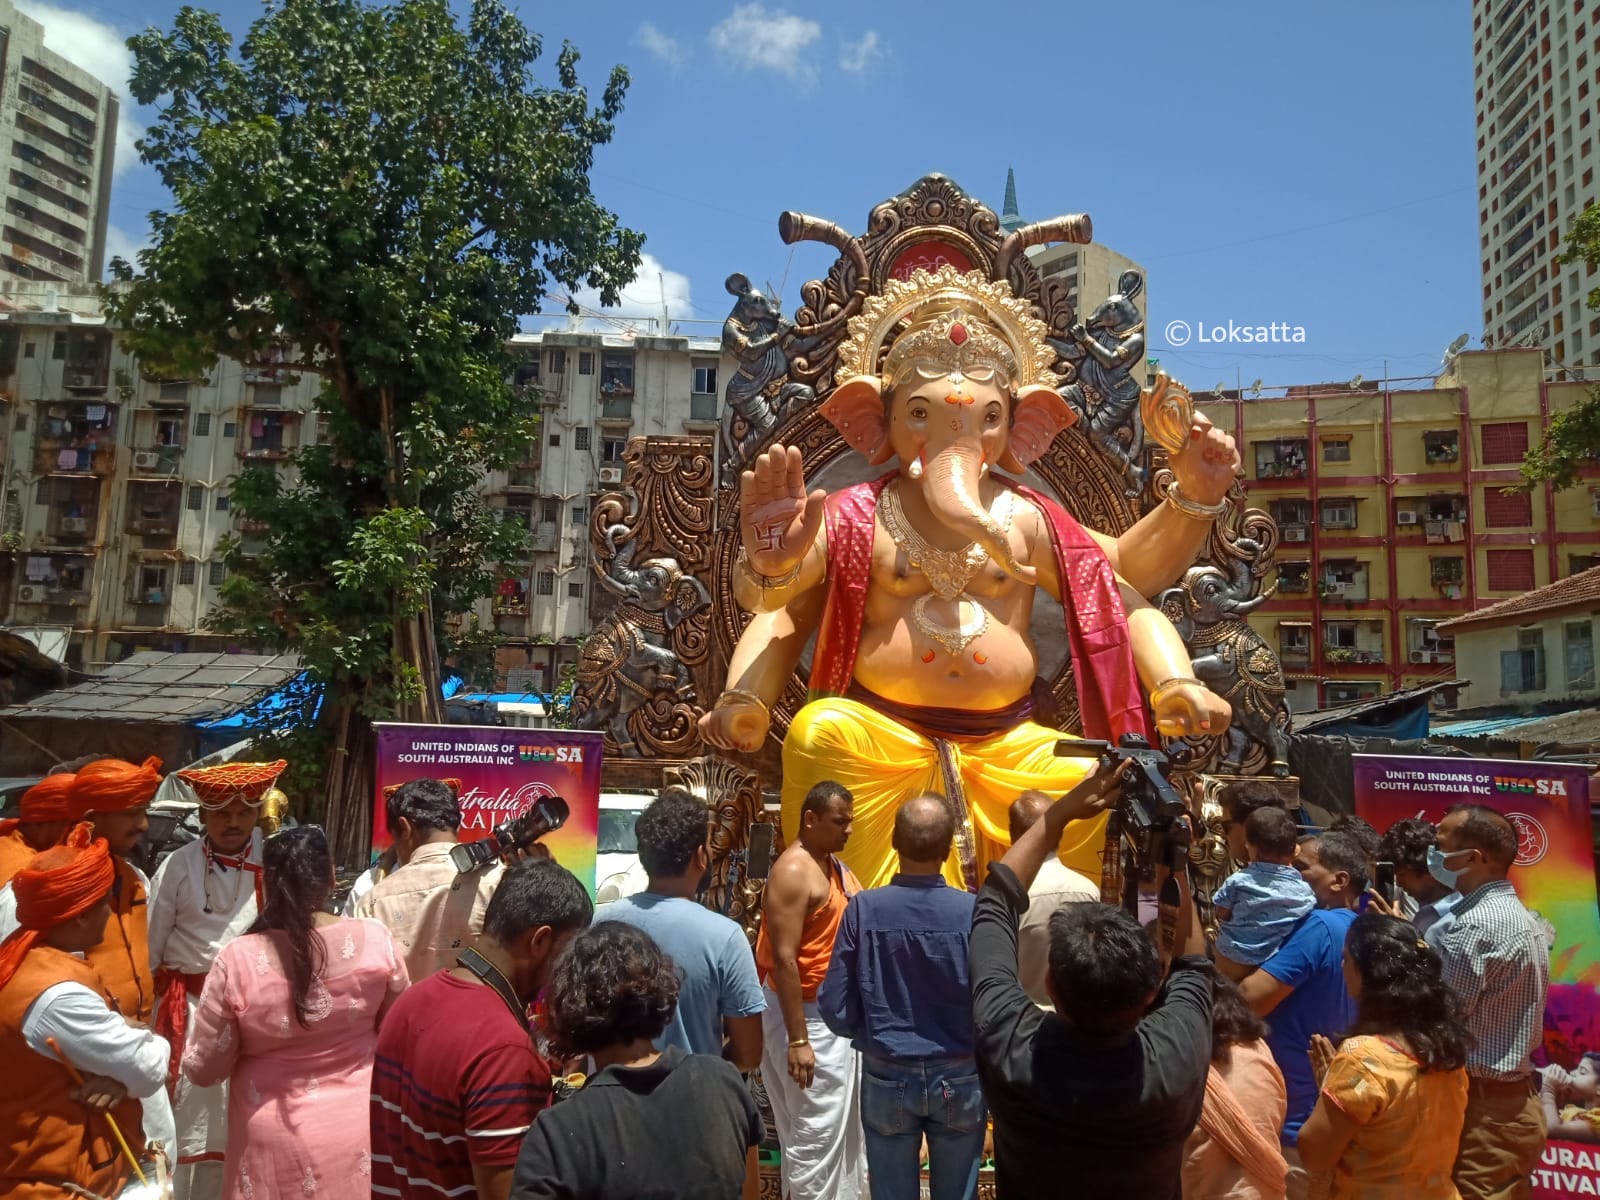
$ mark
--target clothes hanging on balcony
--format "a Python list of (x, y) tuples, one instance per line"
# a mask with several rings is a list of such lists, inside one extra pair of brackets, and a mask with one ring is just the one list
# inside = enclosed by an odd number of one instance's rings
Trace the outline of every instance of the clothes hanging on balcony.
[(25, 569), (25, 576), (29, 581), (42, 582), (50, 578), (52, 571), (51, 559), (38, 557), (29, 557)]
[(97, 427), (105, 427), (107, 415), (107, 406), (95, 404), (86, 406), (85, 413), (85, 419), (88, 423)]
[(79, 458), (79, 451), (74, 448), (64, 448), (58, 453), (57, 466), (60, 470), (72, 471), (77, 469)]
[(256, 416), (252, 418), (250, 426), (250, 435), (253, 437), (260, 437), (264, 435), (265, 429), (265, 422), (262, 416)]

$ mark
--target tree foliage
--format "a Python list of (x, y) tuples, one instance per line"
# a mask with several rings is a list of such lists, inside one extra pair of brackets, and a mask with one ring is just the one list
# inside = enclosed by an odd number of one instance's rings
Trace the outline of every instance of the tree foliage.
[(484, 471), (524, 460), (537, 430), (536, 398), (512, 387), (506, 347), (520, 314), (537, 311), (549, 286), (596, 288), (609, 305), (637, 270), (642, 239), (596, 202), (588, 181), (595, 148), (610, 139), (628, 82), (624, 68), (613, 68), (597, 105), (580, 83), (571, 45), (556, 56), (554, 84), (533, 78), (542, 43), (496, 0), (473, 0), (463, 26), (444, 0), (278, 0), (236, 47), (216, 14), (184, 7), (171, 28), (133, 37), (132, 99), (158, 113), (138, 148), (172, 193), (171, 210), (152, 213), (153, 241), (134, 264), (115, 260), (107, 307), (147, 372), (177, 379), (205, 375), (220, 358), (319, 378), (324, 440), (289, 454), (289, 473), (254, 465), (232, 481), (232, 511), (266, 531), (263, 545), (226, 544), (231, 573), (215, 623), (228, 632), (301, 657), (330, 690), (320, 718), (332, 755), (362, 756), (351, 729), (381, 717), (438, 718), (437, 616), (465, 612), (523, 552), (526, 533), (498, 520), (478, 495)]
[[(1529, 451), (1521, 468), (1526, 486), (1547, 483), (1558, 491), (1578, 484), (1583, 469), (1591, 467), (1600, 455), (1600, 386), (1595, 386), (1572, 408), (1552, 416), (1540, 444)], [(1566, 247), (1558, 260), (1561, 264), (1584, 263), (1592, 270), (1600, 267), (1600, 206), (1591, 205), (1576, 217), (1565, 238)], [(1600, 312), (1600, 286), (1587, 293), (1586, 304), (1590, 310)]]

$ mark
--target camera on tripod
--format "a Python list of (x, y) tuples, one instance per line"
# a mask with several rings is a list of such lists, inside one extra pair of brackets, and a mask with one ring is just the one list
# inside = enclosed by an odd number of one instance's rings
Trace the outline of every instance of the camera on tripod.
[(1117, 743), (1091, 739), (1061, 739), (1054, 750), (1057, 756), (1090, 757), (1117, 763), (1121, 791), (1115, 810), (1121, 834), (1127, 840), (1141, 869), (1170, 858), (1175, 865), (1180, 855), (1186, 856), (1191, 836), (1188, 822), (1177, 820), (1187, 815), (1187, 805), (1170, 780), (1174, 757), (1154, 747), (1141, 734), (1124, 733)]
[(487, 837), (473, 842), (459, 842), (450, 849), (450, 859), (459, 874), (473, 871), (497, 859), (533, 844), (546, 835), (562, 827), (570, 815), (569, 804), (560, 796), (541, 797), (523, 814), (494, 828)]

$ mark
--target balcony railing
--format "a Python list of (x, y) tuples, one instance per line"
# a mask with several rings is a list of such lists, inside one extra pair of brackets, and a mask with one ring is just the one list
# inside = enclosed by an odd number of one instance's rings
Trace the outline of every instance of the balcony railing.
[(611, 421), (632, 421), (632, 397), (607, 398), (602, 401), (600, 419)]
[(39, 441), (35, 451), (34, 470), (36, 475), (65, 474), (79, 474), (106, 476), (115, 473), (116, 446), (108, 439), (98, 438), (92, 444), (46, 440)]
[(690, 397), (690, 419), (694, 421), (715, 422), (718, 418), (718, 401), (716, 395), (703, 395), (697, 394)]

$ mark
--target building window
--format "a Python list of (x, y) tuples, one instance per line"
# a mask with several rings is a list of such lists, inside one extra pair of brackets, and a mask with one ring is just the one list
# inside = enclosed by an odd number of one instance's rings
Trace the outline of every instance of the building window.
[(1347, 462), (1351, 461), (1351, 439), (1345, 438), (1323, 440), (1322, 446), (1324, 463)]
[(1423, 435), (1426, 460), (1430, 465), (1456, 463), (1459, 459), (1459, 432), (1454, 430), (1428, 432)]
[(554, 594), (555, 575), (553, 571), (539, 571), (536, 575), (536, 594), (548, 596)]
[(559, 448), (561, 445), (561, 433), (551, 433), (548, 438), (548, 445), (553, 448)]
[(624, 455), (626, 447), (626, 441), (622, 439), (605, 439), (602, 446), (602, 460), (607, 463), (619, 463), (624, 461)]
[(574, 525), (583, 525), (586, 519), (586, 506), (582, 505), (574, 505), (571, 509), (571, 523)]
[(259, 384), (254, 384), (253, 398), (256, 405), (266, 407), (276, 407), (281, 406), (283, 389), (281, 385), (275, 384)]
[(188, 510), (201, 511), (203, 507), (205, 488), (198, 485), (191, 485), (188, 490), (187, 503)]
[(212, 561), (209, 566), (209, 582), (211, 586), (219, 586), (223, 584), (227, 577), (228, 572), (226, 564), (220, 561)]
[(1345, 530), (1357, 528), (1356, 501), (1350, 498), (1322, 500), (1320, 507), (1322, 528), (1331, 530), (1340, 529)]
[(1495, 464), (1520, 464), (1529, 450), (1529, 434), (1526, 422), (1487, 423), (1481, 427), (1482, 462), (1486, 465)]
[(606, 351), (603, 356), (600, 389), (603, 396), (617, 398), (631, 397), (634, 393), (634, 357), (631, 351)]
[(693, 369), (693, 390), (694, 394), (715, 395), (717, 388), (717, 367), (713, 364), (696, 364)]
[(52, 346), (52, 358), (57, 361), (66, 359), (67, 341), (67, 334), (63, 331), (57, 331), (54, 335)]
[(50, 481), (47, 477), (36, 480), (34, 501), (35, 505), (47, 506), (50, 502)]
[(1282, 594), (1301, 594), (1308, 593), (1310, 589), (1309, 578), (1310, 562), (1303, 561), (1283, 561), (1278, 563), (1278, 591)]
[(1486, 553), (1487, 575), (1487, 588), (1492, 591), (1524, 592), (1533, 590), (1535, 586), (1535, 557), (1533, 549), (1489, 549)]
[(1600, 556), (1590, 554), (1584, 555), (1574, 554), (1569, 556), (1569, 575), (1580, 573), (1600, 565)]
[(188, 382), (162, 382), (159, 389), (159, 398), (163, 401), (167, 402), (186, 403), (188, 399)]
[(235, 438), (237, 433), (237, 423), (231, 421), (223, 423), (222, 430), (222, 435), (224, 439), (231, 440)]
[(565, 353), (564, 349), (557, 348), (550, 351), (549, 370), (552, 375), (560, 375), (565, 373)]
[(556, 525), (559, 521), (559, 501), (552, 499), (544, 499), (541, 505), (541, 523), (548, 525)]
[(1489, 528), (1516, 528), (1531, 526), (1533, 519), (1531, 493), (1524, 492), (1507, 494), (1493, 488), (1484, 492), (1485, 525)]
[(1291, 439), (1282, 441), (1258, 443), (1254, 444), (1256, 473), (1257, 480), (1276, 479), (1296, 480), (1305, 478), (1307, 466), (1307, 443), (1305, 439)]
[(520, 387), (538, 383), (540, 378), (540, 368), (538, 355), (536, 353), (526, 360), (518, 363), (513, 374), (513, 386)]
[(195, 436), (199, 437), (208, 436), (210, 432), (211, 424), (211, 414), (202, 412), (196, 415), (194, 428)]
[(574, 448), (581, 451), (586, 451), (590, 449), (591, 439), (591, 430), (587, 427), (581, 427), (574, 430)]
[(569, 598), (582, 598), (584, 594), (584, 584), (580, 581), (576, 581), (568, 583), (568, 594)]
[(24, 344), (24, 358), (31, 359), (36, 356), (37, 342), (30, 341)]
[(1564, 628), (1566, 664), (1566, 683), (1569, 690), (1595, 690), (1596, 684), (1594, 653), (1593, 624), (1589, 619), (1584, 621), (1567, 623)]
[(215, 504), (216, 511), (221, 512), (229, 511), (231, 504), (231, 499), (229, 495), (225, 494), (220, 494), (216, 497)]
[(1501, 652), (1502, 694), (1544, 691), (1546, 686), (1543, 638), (1542, 629), (1518, 630), (1518, 649)]
[(579, 353), (579, 375), (590, 375), (594, 374), (594, 353), (587, 351), (583, 351)]
[(26, 413), (18, 413), (15, 418), (14, 431), (20, 433), (26, 432), (28, 425), (28, 418)]
[(196, 583), (197, 573), (197, 566), (194, 561), (190, 560), (180, 563), (178, 580), (180, 586), (192, 586)]

